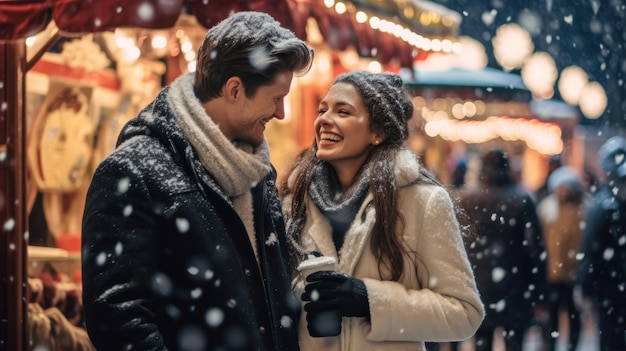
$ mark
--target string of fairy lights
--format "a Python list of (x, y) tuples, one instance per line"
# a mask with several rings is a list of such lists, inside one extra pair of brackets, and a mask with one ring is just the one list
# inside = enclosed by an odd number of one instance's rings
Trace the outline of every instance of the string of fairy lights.
[(329, 9), (333, 9), (339, 15), (348, 14), (354, 16), (357, 23), (370, 26), (374, 30), (392, 35), (402, 40), (418, 50), (430, 52), (460, 53), (462, 47), (455, 39), (456, 35), (445, 36), (447, 35), (429, 37), (418, 33), (410, 27), (408, 23), (414, 23), (413, 27), (419, 26), (423, 28), (441, 27), (443, 33), (455, 33), (454, 26), (461, 22), (457, 13), (451, 12), (443, 14), (443, 7), (431, 10), (415, 8), (416, 3), (411, 1), (396, 1), (395, 4), (407, 23), (402, 23), (396, 18), (359, 7), (352, 2), (346, 1), (324, 0), (324, 6)]

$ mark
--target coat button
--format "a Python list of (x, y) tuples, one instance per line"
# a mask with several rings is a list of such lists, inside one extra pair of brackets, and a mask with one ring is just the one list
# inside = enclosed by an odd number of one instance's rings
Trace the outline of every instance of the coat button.
[(245, 275), (249, 277), (251, 276), (251, 272), (250, 269), (245, 269), (244, 271)]
[(266, 328), (264, 326), (260, 326), (259, 329), (260, 334), (264, 335), (266, 331)]

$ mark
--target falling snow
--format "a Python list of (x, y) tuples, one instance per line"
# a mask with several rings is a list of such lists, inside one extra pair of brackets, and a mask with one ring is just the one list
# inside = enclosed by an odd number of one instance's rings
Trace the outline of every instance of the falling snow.
[(606, 248), (604, 251), (602, 256), (604, 260), (608, 261), (612, 259), (614, 256), (614, 249), (612, 248)]
[(280, 321), (281, 327), (286, 328), (291, 328), (293, 325), (293, 319), (290, 317), (285, 315), (281, 317)]
[(492, 280), (497, 283), (498, 282), (499, 282), (505, 277), (507, 273), (505, 269), (498, 267), (497, 267), (492, 270)]
[(265, 240), (265, 245), (270, 246), (272, 246), (278, 243), (278, 239), (275, 233), (271, 233), (266, 241)]
[(126, 177), (124, 177), (120, 179), (117, 184), (117, 192), (119, 195), (124, 194), (127, 192), (130, 186), (130, 178)]
[(205, 320), (208, 326), (214, 328), (218, 327), (219, 326), (223, 323), (224, 319), (224, 314), (222, 310), (218, 308), (213, 308), (209, 310), (208, 310), (205, 316)]
[(133, 206), (129, 204), (125, 206), (124, 205), (123, 211), (122, 213), (124, 217), (128, 217), (132, 214), (133, 210)]
[(10, 231), (14, 229), (15, 225), (15, 220), (11, 218), (4, 223), (3, 227), (4, 231)]
[(123, 244), (120, 242), (119, 242), (115, 245), (114, 249), (114, 253), (118, 256), (121, 256), (123, 249)]
[(148, 22), (152, 20), (154, 16), (155, 12), (154, 8), (151, 4), (147, 3), (143, 3), (138, 7), (137, 12), (138, 17), (144, 21)]
[(190, 224), (188, 220), (185, 218), (177, 218), (176, 221), (176, 226), (179, 233), (183, 234), (188, 232), (190, 228)]

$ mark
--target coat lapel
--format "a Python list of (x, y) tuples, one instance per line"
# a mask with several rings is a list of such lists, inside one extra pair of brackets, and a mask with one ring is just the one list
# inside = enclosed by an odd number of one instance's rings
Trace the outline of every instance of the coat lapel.
[[(312, 219), (311, 225), (308, 230), (308, 237), (312, 240), (313, 246), (317, 248), (322, 255), (338, 258), (338, 254), (333, 241), (331, 228), (328, 222), (314, 203), (309, 198), (307, 201), (307, 207), (311, 221)], [(310, 247), (309, 245), (305, 245), (305, 247)], [(305, 240), (307, 236), (304, 236)]]
[(353, 222), (347, 232), (343, 246), (339, 253), (335, 247), (332, 237), (332, 231), (329, 223), (312, 201), (307, 200), (307, 207), (311, 221), (311, 225), (308, 230), (308, 234), (302, 238), (305, 240), (310, 237), (311, 243), (304, 243), (306, 247), (315, 247), (325, 256), (331, 256), (337, 258), (339, 265), (338, 267), (339, 271), (349, 274), (353, 274), (357, 262), (369, 240), (375, 217), (375, 212), (373, 206), (368, 206), (373, 197), (370, 192), (366, 197)]
[(353, 275), (358, 259), (363, 256), (362, 253), (365, 248), (365, 246), (369, 244), (372, 230), (375, 218), (375, 211), (373, 205), (369, 205), (373, 198), (372, 194), (368, 193), (354, 219), (345, 237), (344, 243), (340, 253), (339, 267), (340, 271)]

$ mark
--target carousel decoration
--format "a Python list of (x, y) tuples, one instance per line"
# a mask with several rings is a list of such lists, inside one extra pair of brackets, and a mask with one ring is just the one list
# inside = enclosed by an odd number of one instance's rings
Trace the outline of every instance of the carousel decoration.
[(80, 232), (84, 196), (91, 172), (95, 126), (88, 112), (92, 88), (85, 86), (68, 85), (64, 82), (52, 82), (48, 96), (35, 119), (27, 146), (27, 162), (34, 185), (31, 189), (30, 195), (33, 199), (38, 191), (42, 194), (43, 211), (50, 234), (55, 238)]
[(38, 188), (43, 191), (71, 192), (77, 190), (81, 184), (90, 164), (95, 129), (91, 118), (88, 114), (88, 92), (83, 89), (65, 86), (58, 92), (52, 92), (48, 101), (43, 107), (35, 120), (28, 146), (28, 159), (31, 172)]

